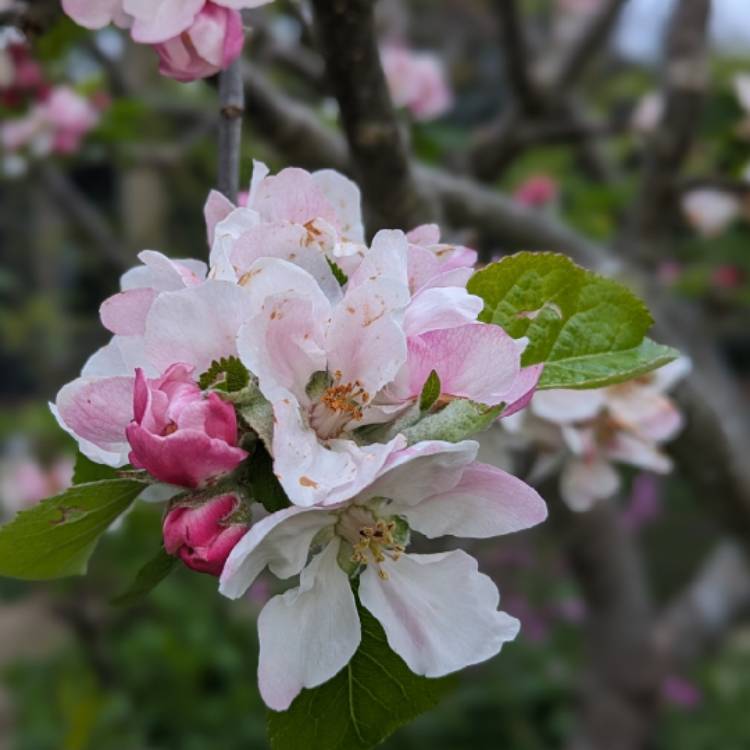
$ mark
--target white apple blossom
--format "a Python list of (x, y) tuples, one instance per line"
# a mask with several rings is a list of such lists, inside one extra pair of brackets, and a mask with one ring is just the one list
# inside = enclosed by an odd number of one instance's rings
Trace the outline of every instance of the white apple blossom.
[(487, 538), (524, 529), (545, 520), (546, 505), (532, 488), (503, 471), (474, 461), (479, 444), (469, 440), (455, 444), (429, 440), (391, 455), (372, 482), (347, 502), (330, 507), (292, 508), (274, 513), (254, 525), (229, 556), (220, 580), (220, 591), (233, 599), (243, 595), (266, 566), (281, 579), (300, 574), (300, 585), (270, 600), (258, 617), (260, 644), (259, 683), (264, 701), (274, 710), (285, 710), (302, 688), (316, 687), (332, 677), (349, 662), (361, 641), (360, 624), (350, 578), (359, 577), (358, 595), (362, 605), (381, 622), (390, 646), (415, 673), (436, 678), (489, 658), (518, 633), (519, 622), (497, 609), (500, 593), (489, 578), (478, 572), (477, 562), (463, 551), (427, 555), (406, 553), (411, 529), (431, 538), (446, 536)]

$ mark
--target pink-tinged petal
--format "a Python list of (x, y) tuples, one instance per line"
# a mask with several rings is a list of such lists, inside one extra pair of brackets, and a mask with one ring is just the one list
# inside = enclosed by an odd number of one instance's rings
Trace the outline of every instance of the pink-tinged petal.
[(406, 360), (407, 346), (404, 332), (391, 313), (395, 295), (400, 294), (401, 287), (384, 280), (378, 284), (365, 284), (347, 292), (345, 298), (335, 309), (327, 334), (325, 347), (328, 353), (328, 370), (332, 373), (341, 373), (341, 383), (359, 383), (371, 398), (384, 386), (394, 378)]
[(113, 22), (122, 11), (122, 0), (62, 0), (63, 11), (78, 24), (88, 29), (99, 29)]
[(324, 334), (320, 320), (315, 317), (313, 305), (309, 299), (278, 296), (269, 299), (266, 308), (241, 328), (238, 338), (238, 349), (241, 360), (258, 379), (260, 388), (266, 398), (273, 400), (292, 394), (296, 399), (307, 402), (306, 388), (313, 374), (326, 369), (327, 361), (326, 354), (322, 346)]
[(664, 442), (675, 436), (683, 426), (683, 419), (680, 412), (668, 397), (635, 385), (631, 388), (610, 389), (607, 400), (608, 412), (622, 425), (644, 439), (657, 442)]
[(248, 456), (246, 452), (221, 440), (208, 437), (205, 433), (186, 429), (178, 431), (165, 437), (149, 432), (133, 421), (126, 429), (127, 438), (131, 448), (129, 458), (133, 466), (145, 469), (156, 478), (165, 483), (188, 487), (197, 487), (210, 478), (231, 471)]
[(156, 290), (148, 288), (130, 290), (116, 294), (104, 301), (100, 308), (100, 317), (103, 325), (113, 333), (126, 336), (141, 335), (145, 332), (145, 325), (146, 317), (151, 306), (158, 293)]
[(618, 432), (607, 445), (605, 449), (606, 454), (609, 459), (661, 474), (667, 474), (672, 470), (673, 466), (671, 459), (666, 455), (651, 441), (625, 432)]
[(498, 326), (478, 323), (447, 329), (430, 331), (408, 341), (409, 396), (417, 396), (432, 371), (436, 371), (440, 379), (442, 394), (471, 399), (484, 404), (500, 404), (518, 377), (520, 366), (520, 355), (515, 341)]
[(220, 192), (216, 190), (212, 190), (209, 195), (204, 207), (204, 216), (206, 224), (209, 247), (213, 246), (216, 225), (228, 217), (235, 208), (234, 204)]
[(287, 221), (303, 225), (315, 219), (321, 218), (336, 226), (336, 212), (327, 199), (323, 191), (315, 182), (311, 174), (299, 168), (286, 168), (274, 176), (268, 176), (258, 185), (252, 201), (251, 207), (258, 211), (265, 220), (272, 222)]
[(458, 484), (466, 467), (470, 465), (477, 455), (478, 443), (474, 441), (464, 441), (457, 443), (450, 443), (443, 441), (422, 441), (412, 446), (391, 454), (375, 481), (360, 494), (358, 502), (378, 497), (388, 498), (397, 502), (399, 507), (416, 505), (426, 498), (451, 489)]
[(519, 631), (519, 621), (496, 609), (499, 603), (499, 592), (490, 578), (478, 572), (477, 561), (462, 551), (457, 550), (446, 554), (426, 555), (406, 555), (397, 561), (386, 560), (383, 567), (387, 575), (385, 581), (371, 565), (362, 573), (359, 594), (362, 604), (381, 622), (390, 646), (416, 674), (436, 678), (487, 660), (498, 653), (504, 643), (513, 640)]
[(475, 322), (483, 307), (483, 301), (479, 297), (469, 294), (464, 288), (450, 287), (428, 288), (415, 295), (405, 312), (403, 326), (407, 336), (412, 337), (434, 330), (453, 328)]
[(409, 301), (408, 243), (403, 232), (399, 230), (380, 230), (373, 239), (371, 248), (353, 275), (349, 279), (348, 289), (352, 290), (361, 286), (368, 286), (377, 281), (388, 281), (398, 292), (397, 300), (390, 303), (392, 307), (405, 305)]
[(428, 281), (440, 273), (441, 262), (429, 249), (410, 243), (408, 253), (408, 279), (410, 288), (414, 293), (426, 285)]
[(164, 42), (178, 35), (189, 28), (196, 16), (203, 7), (207, 0), (123, 0), (123, 7), (126, 13), (132, 15), (134, 20), (131, 30), (132, 39), (137, 42), (150, 44)]
[(526, 408), (531, 402), (536, 393), (536, 388), (543, 371), (544, 365), (540, 364), (522, 368), (511, 386), (502, 399), (507, 404), (501, 415), (502, 420), (517, 413)]
[(275, 420), (273, 440), (274, 470), (287, 495), (293, 503), (302, 507), (310, 507), (316, 505), (332, 505), (352, 498), (371, 483), (380, 473), (388, 458), (392, 453), (405, 447), (405, 439), (400, 435), (387, 444), (374, 444), (359, 447), (354, 441), (346, 439), (335, 439), (323, 444), (314, 432), (303, 421), (299, 405), (290, 399), (283, 399), (273, 404)]
[(109, 455), (106, 462), (121, 465), (127, 463), (126, 427), (133, 417), (133, 377), (111, 377), (109, 378), (81, 378), (63, 387), (58, 394), (55, 406), (62, 424), (78, 441), (83, 451), (83, 441), (100, 449)]
[(537, 392), (532, 400), (531, 409), (533, 413), (543, 419), (559, 424), (563, 424), (588, 420), (596, 416), (604, 406), (606, 397), (604, 389), (588, 390), (552, 389)]
[(269, 708), (278, 711), (285, 711), (303, 688), (314, 688), (330, 679), (348, 664), (358, 647), (361, 639), (360, 624), (356, 604), (347, 575), (339, 567), (337, 561), (339, 541), (332, 541), (302, 572), (299, 586), (271, 599), (262, 610), (258, 619), (260, 648), (258, 672), (259, 688), (264, 701)]
[(335, 226), (342, 236), (351, 242), (359, 243), (364, 242), (364, 230), (361, 209), (361, 192), (356, 184), (335, 170), (326, 169), (315, 172), (312, 176), (315, 183), (320, 189), (327, 200), (333, 207), (336, 213), (336, 219)]
[(433, 245), (437, 245), (440, 241), (440, 227), (436, 224), (425, 224), (417, 227), (408, 232), (406, 236), (410, 243), (427, 247)]
[(238, 10), (258, 8), (270, 3), (274, 0), (213, 0), (214, 3), (221, 6)]
[(338, 302), (342, 296), (340, 285), (334, 276), (325, 255), (316, 243), (317, 236), (301, 225), (286, 222), (260, 224), (243, 232), (233, 244), (228, 257), (240, 278), (249, 271), (256, 261), (263, 258), (276, 258), (295, 264), (310, 274), (315, 280), (331, 302)]
[(395, 512), (404, 515), (412, 528), (431, 539), (446, 535), (475, 538), (489, 538), (529, 528), (543, 522), (547, 516), (547, 509), (543, 500), (535, 490), (523, 481), (501, 470), (488, 465), (475, 462), (465, 468), (458, 484), (451, 488), (424, 498), (419, 504), (404, 508), (397, 502), (399, 509)]
[(237, 356), (236, 337), (239, 329), (251, 312), (251, 301), (246, 291), (232, 283), (209, 280), (202, 285), (160, 295), (153, 304), (147, 318), (144, 340), (145, 352), (151, 364), (162, 371), (175, 362), (183, 362), (192, 365), (199, 374), (208, 369), (212, 362), (226, 356)]
[(297, 575), (306, 564), (312, 540), (322, 528), (334, 525), (337, 519), (327, 510), (320, 508), (308, 508), (290, 507), (267, 516), (253, 525), (248, 533), (235, 547), (226, 562), (220, 581), (220, 593), (233, 600), (243, 596), (266, 566), (277, 577), (284, 579)]
[(617, 492), (620, 486), (620, 478), (616, 469), (608, 461), (596, 459), (589, 460), (571, 459), (567, 463), (561, 475), (560, 482), (560, 489), (563, 499), (572, 510), (581, 512), (589, 510), (598, 501), (610, 498)]
[(234, 446), (237, 442), (237, 422), (235, 410), (233, 405), (225, 401), (217, 393), (211, 393), (205, 400), (205, 428), (206, 434), (213, 438), (217, 438)]
[(136, 267), (126, 272), (121, 279), (121, 287), (123, 291), (140, 288), (151, 288), (160, 291), (176, 291), (186, 287), (198, 285), (205, 278), (207, 269), (205, 263), (196, 260), (186, 259), (173, 260), (158, 252), (149, 250), (140, 252), (138, 257), (144, 265)]
[(105, 377), (118, 375), (131, 376), (138, 363), (143, 363), (145, 358), (143, 350), (142, 339), (138, 337), (128, 337), (114, 336), (109, 343), (98, 350), (88, 359), (82, 370), (81, 377)]

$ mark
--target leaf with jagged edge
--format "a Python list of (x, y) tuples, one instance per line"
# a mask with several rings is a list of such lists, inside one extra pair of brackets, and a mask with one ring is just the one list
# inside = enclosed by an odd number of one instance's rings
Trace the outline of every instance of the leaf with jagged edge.
[(213, 361), (209, 369), (200, 376), (199, 385), (202, 390), (212, 389), (232, 393), (240, 391), (250, 383), (250, 373), (237, 357), (231, 356)]
[(74, 486), (65, 492), (42, 501), (28, 510), (22, 511), (11, 521), (0, 529), (0, 575), (28, 580), (46, 580), (85, 573), (89, 559), (100, 537), (118, 516), (125, 512), (148, 484), (131, 479), (112, 479)]
[(441, 393), (441, 382), (438, 373), (433, 369), (430, 373), (423, 387), (420, 397), (420, 410), (424, 412), (428, 411), (437, 401), (440, 397)]
[(436, 413), (428, 415), (412, 426), (404, 429), (402, 433), (406, 438), (409, 445), (426, 440), (442, 440), (450, 442), (458, 442), (468, 438), (486, 429), (501, 413), (504, 405), (492, 406), (481, 404), (465, 399), (456, 399)]
[(483, 298), (485, 305), (479, 320), (499, 325), (515, 338), (526, 337), (530, 340), (522, 359), (523, 366), (544, 363), (545, 367), (538, 388), (595, 388), (626, 381), (665, 364), (679, 356), (674, 349), (656, 344), (644, 338), (653, 321), (644, 303), (624, 285), (579, 267), (568, 258), (560, 254), (521, 252), (492, 264), (474, 274), (467, 286), (469, 292)]

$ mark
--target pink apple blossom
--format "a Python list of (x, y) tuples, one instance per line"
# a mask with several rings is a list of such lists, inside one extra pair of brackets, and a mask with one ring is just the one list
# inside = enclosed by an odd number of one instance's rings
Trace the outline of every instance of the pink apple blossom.
[(526, 179), (516, 190), (513, 195), (514, 199), (523, 205), (534, 208), (540, 208), (556, 200), (558, 193), (558, 184), (553, 178), (547, 175), (535, 175)]
[(212, 575), (219, 576), (230, 553), (250, 528), (249, 524), (232, 519), (238, 514), (239, 500), (233, 495), (229, 494), (216, 497), (199, 506), (179, 505), (173, 506), (166, 515), (163, 526), (164, 547), (167, 553), (179, 556), (185, 565), (194, 570)]
[(742, 286), (745, 279), (745, 275), (740, 267), (733, 264), (723, 264), (716, 267), (711, 274), (711, 281), (714, 286), (720, 289), (728, 290), (735, 289)]
[(44, 466), (32, 456), (25, 453), (19, 456), (11, 456), (0, 463), (0, 505), (3, 511), (3, 516), (11, 516), (17, 512), (29, 508), (44, 498), (58, 494), (66, 489), (72, 484), (73, 472), (73, 461), (68, 457), (57, 458), (50, 466)]
[(681, 205), (684, 216), (692, 228), (705, 237), (716, 237), (726, 230), (735, 219), (740, 215), (741, 207), (739, 199), (730, 193), (715, 188), (703, 188), (691, 190), (683, 196)]
[(325, 683), (349, 662), (361, 641), (360, 624), (349, 578), (359, 574), (359, 601), (382, 623), (389, 645), (415, 673), (435, 678), (490, 658), (518, 634), (519, 622), (497, 609), (500, 595), (490, 579), (478, 571), (477, 561), (462, 551), (426, 555), (407, 553), (410, 528), (430, 538), (445, 536), (488, 538), (532, 527), (546, 518), (546, 507), (537, 493), (523, 482), (495, 468), (475, 462), (478, 445), (470, 440), (455, 444), (427, 440), (391, 455), (368, 484), (349, 500), (332, 507), (292, 508), (275, 513), (256, 523), (231, 552), (220, 580), (220, 592), (233, 599), (242, 596), (265, 567), (282, 579), (300, 574), (299, 586), (269, 600), (258, 620), (260, 643), (259, 683), (263, 700), (273, 710), (285, 710), (301, 690)]
[(425, 121), (436, 119), (450, 110), (453, 105), (453, 95), (440, 58), (434, 54), (426, 52), (415, 52), (403, 46), (390, 44), (381, 49), (383, 67), (394, 104), (408, 109), (416, 120)]
[(560, 469), (560, 487), (563, 498), (573, 510), (588, 510), (596, 501), (609, 498), (619, 490), (620, 478), (614, 464), (621, 463), (659, 474), (669, 473), (672, 466), (671, 459), (661, 450), (662, 445), (673, 438), (682, 427), (682, 413), (665, 393), (690, 371), (689, 360), (681, 359), (635, 380), (598, 390), (580, 391), (560, 389), (536, 392), (527, 413), (517, 415), (503, 422), (505, 427), (542, 450), (541, 457), (532, 475), (538, 480)]
[(111, 23), (130, 29), (131, 37), (135, 42), (153, 45), (160, 58), (160, 72), (181, 81), (188, 81), (209, 76), (225, 68), (240, 55), (244, 40), (240, 10), (263, 6), (272, 0), (63, 0), (63, 7), (66, 13), (80, 25), (93, 29), (101, 28)]
[(162, 75), (184, 82), (209, 77), (226, 68), (241, 54), (244, 42), (244, 34), (241, 15), (238, 10), (208, 2), (197, 15), (189, 28), (177, 36), (153, 46), (160, 59), (160, 71)]
[(208, 479), (232, 470), (247, 456), (246, 452), (237, 446), (237, 420), (234, 407), (212, 392), (205, 398), (192, 377), (193, 367), (182, 364), (173, 364), (160, 378), (148, 380), (140, 368), (136, 370), (134, 393), (134, 420), (127, 426), (126, 435), (131, 447), (129, 457), (131, 464), (137, 468), (147, 469), (152, 476), (165, 483), (196, 488)]

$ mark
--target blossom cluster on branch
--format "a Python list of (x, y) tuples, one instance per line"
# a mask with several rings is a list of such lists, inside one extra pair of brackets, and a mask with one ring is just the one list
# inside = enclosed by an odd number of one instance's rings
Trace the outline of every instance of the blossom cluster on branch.
[[(239, 208), (214, 191), (204, 207), (211, 250), (209, 266), (194, 260), (172, 260), (152, 250), (140, 254), (142, 265), (123, 275), (121, 292), (102, 303), (101, 321), (115, 336), (87, 361), (80, 378), (61, 389), (53, 410), (90, 460), (118, 467), (128, 463), (175, 489), (164, 525), (165, 548), (192, 568), (221, 576), (220, 591), (231, 598), (242, 596), (265, 567), (284, 579), (300, 574), (300, 585), (269, 601), (260, 616), (260, 687), (265, 701), (276, 710), (286, 709), (301, 689), (322, 685), (349, 662), (362, 639), (352, 579), (358, 580), (358, 599), (382, 624), (390, 646), (416, 674), (438, 677), (492, 656), (518, 632), (518, 622), (498, 610), (498, 590), (466, 553), (408, 554), (412, 530), (430, 538), (447, 535), (484, 538), (528, 528), (544, 520), (547, 508), (535, 490), (511, 475), (475, 460), (479, 444), (470, 440), (426, 439), (408, 429), (427, 415), (446, 417), (460, 405), (505, 406), (503, 417), (523, 407), (532, 396), (543, 367), (521, 367), (525, 341), (512, 339), (501, 327), (476, 321), (484, 303), (465, 289), (477, 256), (473, 251), (441, 242), (436, 226), (422, 226), (409, 233), (385, 230), (365, 242), (358, 187), (337, 172), (286, 169), (273, 177), (257, 162), (246, 205)], [(253, 490), (258, 456), (269, 455), (285, 501), (269, 513), (268, 497)]]
[(244, 45), (244, 29), (240, 11), (268, 4), (271, 0), (168, 0), (63, 0), (63, 9), (77, 23), (89, 29), (98, 29), (113, 23), (129, 30), (133, 41), (151, 46), (159, 57), (161, 74), (180, 81), (189, 81), (212, 76), (226, 68), (240, 56)]

